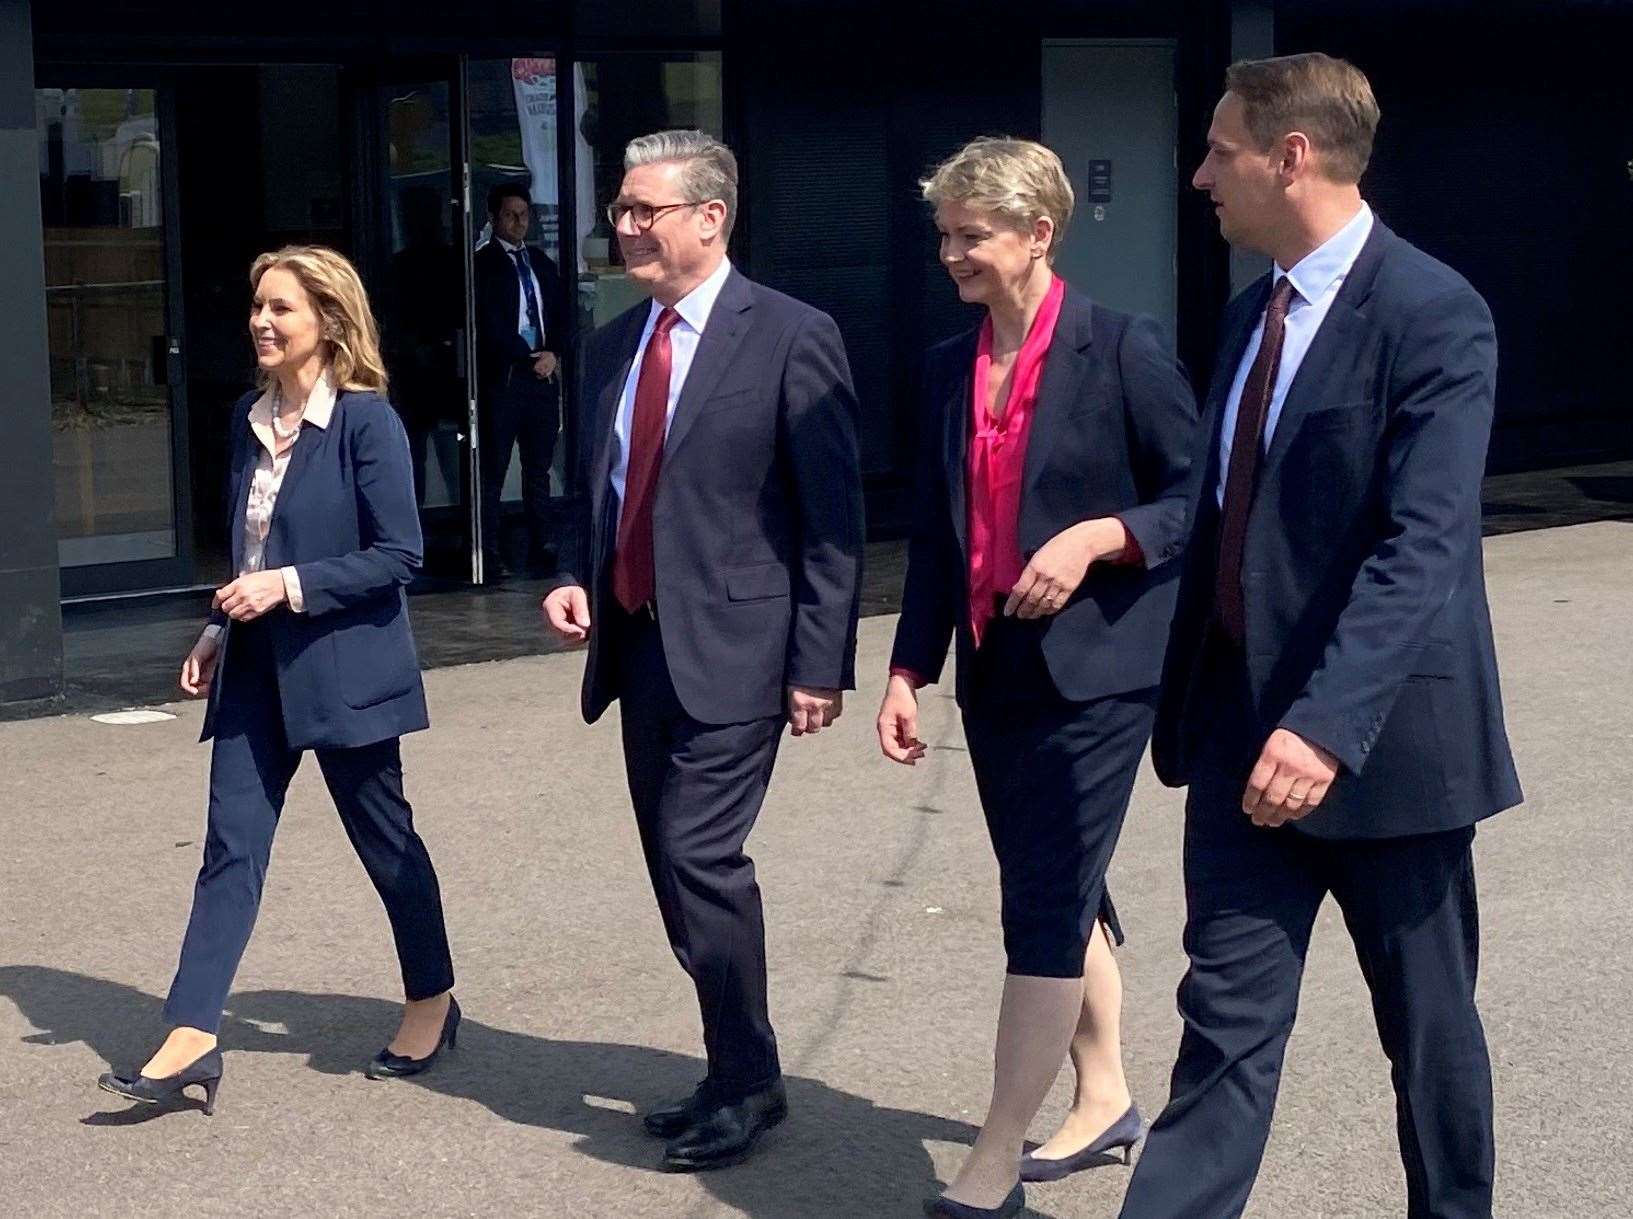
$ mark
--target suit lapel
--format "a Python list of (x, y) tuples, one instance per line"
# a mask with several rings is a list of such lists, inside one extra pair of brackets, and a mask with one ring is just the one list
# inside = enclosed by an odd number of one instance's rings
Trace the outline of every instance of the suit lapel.
[(1201, 471), (1191, 505), (1191, 521), (1200, 521), (1202, 507), (1216, 491), (1219, 478), (1218, 462), (1224, 413), (1224, 405), (1254, 330), (1263, 314), (1271, 291), (1271, 275), (1266, 275), (1245, 291), (1241, 311), (1221, 343), (1202, 414), (1202, 427), (1198, 430), (1207, 447), (1194, 458)]
[(614, 458), (616, 413), (623, 388), (626, 383), (649, 311), (649, 306), (644, 305), (628, 312), (625, 332), (616, 349), (618, 356), (612, 375), (604, 380), (598, 390), (592, 422), (595, 449), (592, 470), (592, 521), (601, 522), (610, 483), (610, 474)]
[(337, 393), (327, 430), (302, 424), (289, 456), (289, 460), (268, 520), (263, 563), (265, 567), (278, 566), (272, 548), (277, 537), (280, 523), (287, 515), (286, 506), (292, 502), (291, 493), (315, 458), (315, 450), (327, 443), (327, 436), (341, 425), (345, 390)]
[(668, 430), (664, 451), (665, 462), (669, 459), (683, 441), (700, 411), (731, 362), (747, 329), (753, 300), (750, 282), (734, 269), (729, 273), (701, 336)]
[(966, 454), (973, 409), (973, 369), (979, 330), (970, 332), (954, 351), (951, 377), (947, 389), (950, 396), (943, 404), (943, 458), (953, 526), (961, 553), (967, 554)]
[(1352, 352), (1369, 322), (1362, 308), (1370, 293), (1390, 235), (1381, 223), (1374, 220), (1374, 226), (1299, 367), (1284, 402), (1259, 477), (1261, 481), (1282, 461), (1305, 414), (1326, 399), (1325, 389), (1331, 383), (1334, 364), (1343, 355)]
[(1091, 366), (1088, 354), (1092, 344), (1092, 304), (1087, 298), (1069, 290), (1064, 299), (1041, 375), (1028, 436), (1022, 480), (1023, 512), (1024, 499), (1035, 485), (1047, 456), (1053, 448), (1053, 434), (1069, 415)]
[(251, 480), (251, 472), (257, 459), (256, 455), (259, 442), (254, 437), (248, 418), (258, 399), (251, 401), (249, 408), (239, 413), (233, 425), (239, 431), (234, 452), (236, 456), (233, 487), (230, 503), (230, 546), (233, 577), (242, 570), (244, 559), (244, 523)]

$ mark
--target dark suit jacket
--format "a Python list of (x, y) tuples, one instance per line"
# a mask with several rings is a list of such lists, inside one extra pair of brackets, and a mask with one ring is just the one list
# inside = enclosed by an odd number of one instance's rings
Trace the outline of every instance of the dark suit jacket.
[[(1246, 661), (1262, 739), (1279, 725), (1336, 754), (1343, 768), (1322, 807), (1296, 825), (1304, 832), (1327, 837), (1391, 837), (1463, 827), (1521, 800), (1503, 719), (1481, 551), (1481, 485), (1494, 408), (1497, 343), (1485, 302), (1461, 276), (1376, 224), (1294, 379), (1263, 462), (1245, 540)], [(1213, 709), (1194, 699), (1199, 655), (1213, 608), (1218, 536), (1219, 437), (1224, 398), (1271, 289), (1268, 274), (1230, 304), (1224, 319), (1224, 339), (1203, 421), (1207, 448), (1195, 463), (1192, 542), (1185, 562), (1154, 740), (1158, 776), (1173, 786), (1199, 780), (1189, 757), (1200, 734), (1218, 730)]]
[[(1185, 529), (1185, 483), (1194, 444), (1196, 409), (1192, 390), (1153, 319), (1114, 312), (1068, 290), (1041, 376), (1025, 461), (1019, 524), (1020, 547), (1027, 558), (1062, 529), (1089, 519), (1119, 516), (1144, 553), (1144, 565), (1094, 564), (1066, 607), (1041, 623), (1046, 664), (1060, 695), (1077, 702), (1156, 685), (1175, 601), (1177, 564)], [(955, 633), (958, 647), (957, 696), (964, 704), (974, 647), (969, 627), (966, 474), (973, 368), (979, 331), (975, 329), (930, 350), (923, 382), (915, 524), (892, 664), (936, 681)]]
[[(264, 570), (295, 566), (305, 603), (301, 614), (280, 605), (263, 619), (272, 634), (283, 719), (289, 745), (296, 748), (358, 747), (429, 726), (404, 589), (421, 564), (422, 544), (407, 437), (396, 411), (378, 393), (341, 391), (326, 429), (307, 424), (296, 443), (276, 502), (266, 542)], [(251, 392), (232, 409), (229, 524), (234, 572), (242, 568), (244, 515), (259, 445), (248, 424), (248, 414), (259, 394)], [(210, 738), (225, 666), (232, 663), (232, 623), (218, 611), (211, 619), (227, 625), (201, 739)]]
[[(690, 717), (709, 724), (736, 723), (783, 713), (786, 685), (853, 689), (863, 535), (856, 401), (841, 338), (831, 317), (752, 281), (733, 270), (725, 281), (701, 340), (671, 422), (660, 468), (654, 513), (655, 598), (665, 654), (678, 698)], [(594, 333), (584, 345), (580, 405), (584, 419), (579, 456), (588, 493), (575, 581), (588, 589), (593, 624), (603, 623), (613, 600), (610, 588), (618, 505), (610, 486), (617, 407), (649, 310), (644, 301)], [(593, 723), (616, 696), (615, 665), (607, 663), (604, 632), (592, 628), (583, 689), (583, 715)]]
[[(474, 296), (479, 386), (490, 386), (519, 364), (530, 361), (531, 353), (518, 332), (520, 304), (516, 263), (495, 237), (473, 254), (475, 291)], [(552, 259), (535, 247), (525, 246), (533, 272), (539, 281), (545, 348), (561, 356), (564, 326), (560, 305), (560, 275)]]

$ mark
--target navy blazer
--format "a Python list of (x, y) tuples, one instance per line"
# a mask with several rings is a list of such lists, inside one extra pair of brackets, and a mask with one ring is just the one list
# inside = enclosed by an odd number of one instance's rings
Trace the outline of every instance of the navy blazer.
[[(472, 255), (479, 388), (502, 381), (508, 371), (532, 357), (517, 328), (520, 315), (519, 279), (515, 261), (495, 238)], [(545, 349), (561, 355), (564, 327), (559, 305), (561, 275), (552, 259), (537, 247), (523, 245), (539, 286)]]
[[(1115, 313), (1068, 289), (1041, 375), (1025, 460), (1018, 527), (1021, 551), (1027, 558), (1060, 531), (1086, 520), (1116, 515), (1143, 551), (1144, 565), (1095, 563), (1063, 609), (1039, 622), (1047, 667), (1059, 694), (1075, 702), (1156, 686), (1175, 602), (1177, 564), (1185, 531), (1186, 485), (1198, 416), (1191, 387), (1153, 318)], [(915, 520), (892, 663), (933, 682), (939, 678), (951, 640), (958, 639), (957, 699), (964, 706), (974, 646), (969, 626), (966, 463), (978, 329), (931, 348), (923, 380)]]
[[(736, 723), (785, 713), (786, 685), (852, 689), (864, 530), (855, 396), (840, 334), (830, 316), (732, 271), (722, 288), (701, 339), (669, 427), (658, 477), (653, 530), (657, 614), (671, 679), (686, 714), (706, 724)], [(651, 305), (643, 301), (589, 336), (580, 365), (582, 426), (578, 458), (587, 490), (575, 573), (564, 578), (588, 590), (592, 624), (603, 623), (610, 605), (618, 503), (609, 483), (616, 450), (615, 414)], [(582, 698), (584, 718), (593, 723), (616, 696), (616, 664), (607, 662), (600, 629), (591, 629)]]
[[(305, 422), (295, 443), (269, 526), (263, 569), (295, 566), (305, 603), (301, 614), (281, 605), (263, 618), (272, 635), (284, 729), (292, 748), (358, 747), (428, 727), (427, 709), (407, 610), (405, 588), (422, 562), (422, 542), (407, 435), (394, 408), (376, 392), (340, 391), (326, 429)], [(259, 445), (247, 418), (260, 393), (251, 391), (234, 405), (230, 429), (229, 527), (234, 572), (242, 569), (244, 516)], [(201, 739), (210, 738), (225, 667), (232, 663), (233, 624), (218, 610), (211, 619), (226, 625)]]
[[(1296, 374), (1260, 470), (1244, 543), (1245, 655), (1262, 738), (1279, 725), (1331, 751), (1343, 767), (1321, 808), (1295, 824), (1300, 831), (1333, 838), (1403, 836), (1465, 826), (1521, 801), (1503, 718), (1481, 550), (1481, 486), (1494, 410), (1496, 339), (1488, 306), (1464, 278), (1377, 223)], [(1190, 757), (1199, 735), (1217, 730), (1193, 699), (1201, 649), (1213, 610), (1219, 522), (1219, 441), (1224, 399), (1272, 288), (1268, 274), (1230, 304), (1205, 418), (1192, 496), (1193, 536), (1184, 567), (1153, 745), (1158, 776), (1173, 786), (1196, 780)]]

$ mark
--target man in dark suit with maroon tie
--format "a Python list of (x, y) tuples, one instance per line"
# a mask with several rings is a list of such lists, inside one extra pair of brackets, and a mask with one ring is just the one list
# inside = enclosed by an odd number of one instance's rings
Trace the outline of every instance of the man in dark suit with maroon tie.
[(652, 298), (591, 335), (582, 358), (580, 455), (587, 506), (574, 573), (543, 602), (550, 626), (564, 641), (588, 643), (582, 710), (591, 723), (618, 699), (627, 773), (645, 857), (671, 947), (697, 988), (709, 1073), (693, 1095), (645, 1115), (646, 1129), (667, 1140), (664, 1166), (683, 1172), (737, 1162), (787, 1113), (777, 1049), (769, 1017), (761, 897), (744, 844), (760, 809), (785, 723), (796, 737), (818, 732), (836, 719), (853, 681), (863, 530), (855, 399), (840, 334), (828, 315), (744, 278), (725, 256), (736, 207), (736, 164), (728, 148), (700, 132), (669, 130), (630, 142), (620, 194), (608, 209), (630, 277), (651, 289)]
[(1504, 725), (1481, 553), (1481, 483), (1494, 409), (1496, 338), (1487, 305), (1461, 275), (1390, 232), (1359, 194), (1379, 115), (1369, 83), (1354, 66), (1317, 53), (1232, 65), (1194, 184), (1209, 193), (1227, 241), (1273, 259), (1273, 269), (1231, 303), (1202, 427), (1208, 445), (1193, 464), (1192, 528), (1167, 655), (1152, 752), (1159, 778), (1188, 788), (1184, 851), (1189, 969), (1178, 991), (1183, 1033), (1167, 1106), (1154, 1123), (1124, 1203), (1123, 1219), (1230, 1218), (1245, 1208), (1268, 1139), (1283, 1055), (1295, 1019), (1302, 968), (1318, 909), (1329, 894), (1341, 909), (1372, 999), (1377, 1035), (1390, 1062), (1410, 1219), (1490, 1219), (1494, 1160), (1490, 1063), (1475, 999), (1479, 936), (1472, 849), (1475, 824), (1522, 799)]

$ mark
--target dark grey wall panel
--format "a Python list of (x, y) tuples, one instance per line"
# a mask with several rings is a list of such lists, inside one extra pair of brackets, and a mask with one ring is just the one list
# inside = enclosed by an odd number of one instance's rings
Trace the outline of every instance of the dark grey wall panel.
[(8, 185), (0, 194), (0, 281), (7, 293), (6, 325), (0, 327), (0, 518), (6, 525), (0, 532), (0, 703), (58, 696), (62, 685), (62, 636), (54, 520), (54, 481), (41, 222), (38, 176), (30, 8), (26, 0), (0, 0), (0, 182)]

